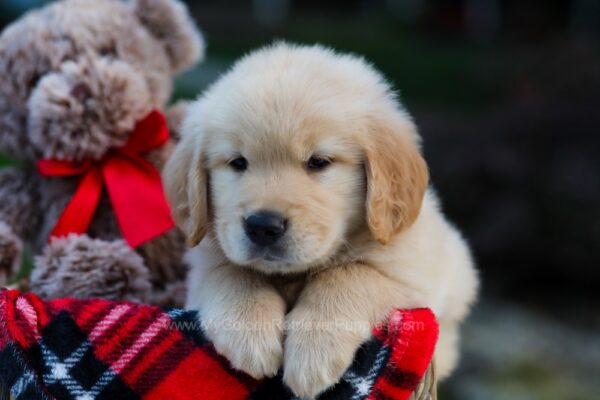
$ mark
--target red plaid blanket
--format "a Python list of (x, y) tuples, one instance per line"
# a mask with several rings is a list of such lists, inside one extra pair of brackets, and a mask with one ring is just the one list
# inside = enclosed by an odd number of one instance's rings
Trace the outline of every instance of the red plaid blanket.
[[(282, 383), (280, 377), (257, 381), (242, 373), (231, 369), (226, 359), (217, 354), (198, 326), (196, 312), (173, 309), (165, 309), (124, 302), (64, 299), (45, 302), (34, 295), (0, 290), (0, 386), (7, 388), (16, 400), (54, 399), (83, 400), (153, 399), (160, 400), (201, 399), (205, 400), (238, 399), (294, 399)], [(437, 322), (429, 309), (396, 310), (388, 320), (373, 332), (373, 337), (358, 350), (354, 362), (338, 384), (321, 395), (319, 399), (407, 399), (420, 380), (431, 359), (438, 333)]]

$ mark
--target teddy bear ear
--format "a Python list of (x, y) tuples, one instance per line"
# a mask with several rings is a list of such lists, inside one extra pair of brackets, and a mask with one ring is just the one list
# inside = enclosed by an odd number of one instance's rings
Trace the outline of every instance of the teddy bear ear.
[(135, 13), (139, 19), (153, 35), (163, 43), (170, 58), (174, 72), (179, 72), (200, 61), (204, 55), (205, 43), (202, 35), (192, 18), (186, 6), (180, 0), (133, 0), (131, 4)]

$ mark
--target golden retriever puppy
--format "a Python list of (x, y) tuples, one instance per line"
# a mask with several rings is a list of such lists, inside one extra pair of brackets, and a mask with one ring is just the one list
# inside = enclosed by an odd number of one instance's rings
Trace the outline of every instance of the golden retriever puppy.
[(337, 382), (351, 363), (358, 346), (370, 336), (371, 329), (394, 308), (431, 307), (437, 315), (442, 329), (436, 353), (440, 376), (446, 376), (456, 364), (458, 329), (476, 295), (477, 279), (469, 249), (458, 231), (446, 221), (428, 184), (428, 168), (419, 151), (419, 138), (414, 124), (383, 77), (361, 58), (339, 54), (320, 46), (297, 46), (281, 43), (253, 52), (242, 59), (191, 106), (183, 123), (183, 137), (166, 166), (165, 184), (176, 221), (186, 232), (192, 247), (186, 258), (190, 266), (187, 307), (200, 310), (208, 337), (233, 366), (255, 377), (273, 376), (283, 366), (283, 379), (296, 395), (311, 398)]

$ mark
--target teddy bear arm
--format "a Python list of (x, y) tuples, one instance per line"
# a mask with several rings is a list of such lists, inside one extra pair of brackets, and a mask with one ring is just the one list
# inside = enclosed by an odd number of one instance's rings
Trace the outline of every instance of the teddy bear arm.
[(40, 220), (40, 211), (37, 199), (39, 198), (38, 189), (39, 180), (35, 173), (29, 171), (16, 168), (5, 168), (0, 171), (0, 197), (2, 200), (0, 203), (0, 220), (10, 227), (14, 234), (27, 241), (35, 231), (36, 233)]
[(0, 285), (5, 284), (7, 279), (16, 273), (20, 266), (23, 242), (28, 240), (39, 225), (40, 217), (35, 195), (36, 179), (31, 172), (15, 168), (5, 168), (0, 171), (0, 220)]

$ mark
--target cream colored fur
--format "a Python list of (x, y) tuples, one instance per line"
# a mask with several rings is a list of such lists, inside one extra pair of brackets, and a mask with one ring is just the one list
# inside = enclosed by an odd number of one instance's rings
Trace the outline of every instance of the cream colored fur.
[[(359, 345), (369, 337), (372, 327), (394, 308), (431, 307), (439, 319), (442, 333), (435, 353), (441, 377), (447, 376), (457, 362), (458, 325), (465, 317), (476, 295), (477, 279), (469, 249), (457, 230), (446, 221), (428, 184), (427, 168), (419, 150), (419, 137), (413, 122), (380, 74), (359, 57), (338, 54), (319, 46), (308, 47), (279, 44), (256, 51), (242, 59), (192, 106), (183, 124), (183, 138), (165, 168), (165, 185), (178, 223), (184, 228), (193, 246), (186, 258), (191, 267), (188, 283), (188, 307), (200, 310), (209, 337), (234, 366), (256, 377), (272, 376), (283, 366), (284, 380), (298, 396), (311, 398), (336, 382), (349, 366)], [(256, 255), (241, 226), (244, 216), (262, 209), (275, 210), (289, 218), (284, 254)], [(306, 170), (306, 160), (315, 155), (332, 159), (332, 164), (318, 172)], [(248, 160), (247, 171), (235, 172), (227, 163), (240, 155)]]

